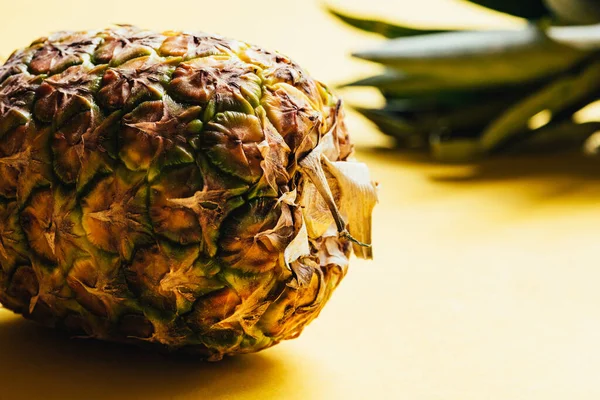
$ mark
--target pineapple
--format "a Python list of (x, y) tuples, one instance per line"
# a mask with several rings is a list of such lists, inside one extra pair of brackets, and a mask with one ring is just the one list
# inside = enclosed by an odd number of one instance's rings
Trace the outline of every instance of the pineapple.
[(287, 57), (243, 42), (202, 33), (146, 31), (126, 25), (100, 31), (55, 33), (13, 53), (0, 70), (0, 301), (5, 307), (45, 325), (63, 329), (75, 336), (142, 344), (168, 351), (192, 353), (207, 360), (219, 360), (225, 355), (254, 352), (298, 335), (319, 313), (347, 271), (350, 254), (370, 259), (370, 224), (377, 193), (365, 165), (351, 160), (352, 146), (343, 120), (341, 101)]
[(520, 30), (472, 30), (422, 29), (355, 17), (331, 10), (334, 15), (349, 25), (390, 39), (378, 47), (355, 52), (356, 57), (381, 64), (384, 68), (381, 74), (350, 83), (345, 86), (367, 86), (377, 88), (385, 99), (385, 107), (375, 109), (357, 105), (356, 109), (394, 139), (400, 148), (427, 149), (440, 161), (468, 161), (491, 155), (579, 147), (598, 152), (597, 138), (594, 146), (587, 145), (600, 129), (600, 121), (580, 121), (575, 116), (578, 111), (600, 99), (600, 25), (588, 25), (600, 23), (600, 6), (591, 0), (468, 0), (478, 5), (528, 20)]

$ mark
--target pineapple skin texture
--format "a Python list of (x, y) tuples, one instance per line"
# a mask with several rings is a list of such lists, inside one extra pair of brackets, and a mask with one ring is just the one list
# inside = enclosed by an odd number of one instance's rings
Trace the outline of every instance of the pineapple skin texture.
[[(308, 237), (311, 252), (288, 265), (283, 253), (302, 228), (303, 213), (299, 203), (304, 182), (297, 162), (314, 148), (325, 133), (332, 130), (339, 161), (345, 161), (352, 151), (338, 99), (287, 57), (241, 42), (207, 34), (174, 32), (157, 33), (126, 26), (91, 32), (61, 32), (38, 40), (11, 55), (0, 71), (0, 304), (42, 324), (66, 330), (70, 335), (146, 345), (169, 351), (192, 353), (203, 359), (218, 360), (225, 355), (258, 351), (297, 336), (319, 313), (346, 272), (351, 245), (343, 236)], [(294, 193), (296, 201), (286, 201)]]

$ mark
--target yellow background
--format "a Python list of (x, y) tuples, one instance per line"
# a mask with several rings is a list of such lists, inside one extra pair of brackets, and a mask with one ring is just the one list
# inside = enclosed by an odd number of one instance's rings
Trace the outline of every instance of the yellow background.
[[(380, 200), (374, 219), (375, 261), (353, 261), (349, 274), (319, 318), (300, 337), (259, 354), (233, 358), (214, 364), (164, 358), (125, 347), (86, 341), (71, 341), (0, 309), (0, 400), (39, 399), (366, 399), (453, 400), (600, 399), (600, 268), (598, 247), (600, 183), (600, 163), (574, 155), (537, 157), (527, 160), (499, 160), (467, 167), (433, 165), (425, 156), (399, 154), (385, 149), (386, 139), (356, 115), (350, 113), (349, 124), (358, 145), (357, 156), (371, 166), (373, 176), (380, 182)], [(99, 28), (121, 21), (155, 29), (199, 29), (247, 40), (290, 55), (322, 81), (335, 84), (374, 71), (376, 67), (347, 58), (350, 50), (378, 42), (379, 38), (348, 29), (327, 16), (317, 2), (310, 0), (218, 0), (134, 1), (122, 0), (24, 1), (1, 0), (0, 55), (5, 57), (13, 50), (53, 30)], [(453, 0), (339, 0), (335, 4), (358, 13), (417, 23), (512, 28), (521, 22), (486, 13)], [(380, 101), (373, 93), (366, 91), (351, 96), (370, 102)]]

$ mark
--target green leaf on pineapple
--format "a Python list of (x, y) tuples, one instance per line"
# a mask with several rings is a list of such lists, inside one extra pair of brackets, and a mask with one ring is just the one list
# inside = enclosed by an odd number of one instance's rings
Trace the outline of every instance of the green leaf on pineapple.
[(511, 97), (492, 99), (491, 98), (484, 102), (467, 103), (459, 106), (447, 109), (437, 109), (429, 111), (415, 112), (396, 112), (394, 115), (412, 120), (419, 126), (431, 133), (442, 131), (451, 133), (465, 131), (475, 131), (480, 133), (490, 121), (495, 119), (512, 106), (518, 99)]
[(408, 121), (395, 116), (381, 109), (370, 109), (358, 107), (354, 107), (355, 110), (373, 122), (383, 132), (399, 140), (401, 144), (410, 147), (421, 147), (425, 142), (423, 139), (426, 133), (418, 127)]
[(553, 123), (528, 133), (520, 140), (508, 146), (506, 150), (509, 153), (524, 153), (543, 152), (559, 150), (563, 150), (571, 148), (581, 148), (589, 137), (596, 132), (600, 131), (600, 122), (595, 122), (577, 123), (571, 120), (566, 120), (559, 123)]
[(497, 11), (502, 13), (509, 14), (514, 16), (531, 20), (537, 20), (550, 15), (549, 11), (542, 0), (466, 0), (472, 3)]
[[(422, 146), (428, 141), (422, 138), (441, 133), (453, 135), (458, 132), (459, 135), (477, 136), (489, 122), (500, 115), (516, 101), (514, 98), (499, 98), (493, 100), (460, 105), (449, 108), (430, 108), (407, 101), (403, 104), (397, 102), (388, 104), (382, 109), (371, 109), (356, 107), (357, 111), (375, 123), (381, 130), (390, 135), (403, 140), (410, 138), (409, 142), (403, 142), (399, 144), (415, 147)], [(414, 137), (419, 137), (418, 142)]]
[(386, 96), (399, 97), (404, 97), (419, 96), (428, 93), (438, 93), (442, 91), (454, 91), (472, 88), (472, 85), (466, 84), (449, 80), (443, 80), (435, 77), (424, 75), (408, 75), (399, 71), (395, 71), (390, 69), (382, 74), (366, 78), (343, 85), (346, 87), (374, 87), (382, 91)]
[(502, 96), (509, 94), (524, 95), (548, 82), (548, 77), (542, 78), (527, 82), (501, 84), (499, 83), (481, 81), (475, 82), (470, 82), (463, 80), (440, 79), (432, 76), (406, 75), (399, 71), (390, 69), (382, 74), (362, 79), (341, 86), (344, 87), (373, 87), (379, 89), (387, 99), (408, 98), (415, 100), (444, 104), (454, 104), (474, 100), (484, 101), (491, 97)]
[[(513, 84), (520, 84), (544, 78), (568, 69), (588, 55), (588, 52), (551, 41), (538, 27), (531, 26), (520, 30), (455, 32), (435, 34), (423, 36), (388, 40), (380, 47), (355, 53), (357, 57), (381, 63), (390, 68), (396, 69), (406, 76), (414, 76), (418, 83), (422, 82), (424, 76), (434, 79), (439, 86), (456, 87), (474, 87)], [(388, 82), (400, 86), (399, 81), (412, 79), (397, 75), (396, 79)]]
[(562, 26), (550, 27), (546, 32), (551, 39), (559, 43), (583, 50), (596, 50), (600, 49), (600, 24), (594, 24), (596, 25), (578, 26)]
[(395, 38), (445, 32), (448, 30), (431, 30), (421, 29), (398, 25), (389, 23), (379, 20), (354, 17), (347, 15), (329, 7), (328, 10), (331, 14), (347, 24), (353, 27), (364, 31), (381, 35), (388, 38)]
[(570, 24), (594, 24), (600, 22), (600, 3), (596, 0), (543, 0), (547, 8), (553, 12), (558, 18), (560, 22), (564, 22)]
[(583, 70), (575, 74), (569, 74), (550, 83), (538, 91), (520, 101), (489, 125), (483, 133), (481, 140), (483, 149), (488, 152), (492, 151), (516, 135), (526, 131), (530, 118), (546, 109), (552, 113), (557, 113), (591, 94), (600, 90), (600, 61), (594, 61), (586, 66)]

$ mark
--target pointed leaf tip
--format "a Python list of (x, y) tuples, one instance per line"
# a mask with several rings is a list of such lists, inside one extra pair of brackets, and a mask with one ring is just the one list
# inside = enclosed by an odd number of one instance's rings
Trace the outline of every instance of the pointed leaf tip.
[(328, 12), (335, 17), (348, 25), (366, 32), (377, 34), (387, 38), (394, 38), (424, 35), (435, 33), (446, 32), (449, 30), (431, 29), (423, 29), (400, 25), (389, 23), (381, 20), (355, 17), (339, 11), (329, 6), (325, 6)]

